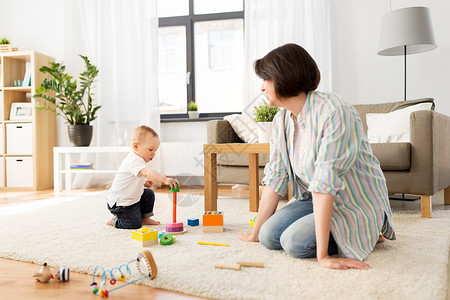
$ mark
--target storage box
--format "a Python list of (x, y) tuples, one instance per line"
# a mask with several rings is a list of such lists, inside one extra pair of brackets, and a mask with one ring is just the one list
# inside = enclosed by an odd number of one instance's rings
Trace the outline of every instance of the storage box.
[(31, 155), (33, 151), (33, 147), (32, 124), (30, 123), (13, 123), (9, 124), (6, 124), (6, 148), (7, 154), (26, 154)]
[(33, 170), (33, 157), (6, 157), (6, 187), (33, 187), (33, 177), (34, 179)]
[(4, 161), (3, 157), (0, 157), (0, 187), (4, 187), (5, 186), (4, 179), (4, 171), (5, 173), (4, 165)]

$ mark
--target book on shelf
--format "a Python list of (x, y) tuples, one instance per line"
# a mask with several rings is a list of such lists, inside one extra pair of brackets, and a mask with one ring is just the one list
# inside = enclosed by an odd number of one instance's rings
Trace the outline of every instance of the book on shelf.
[(27, 64), (26, 70), (23, 81), (22, 86), (24, 87), (29, 86), (29, 83), (31, 83), (31, 69)]
[(75, 163), (71, 163), (70, 168), (72, 170), (86, 170), (93, 169), (93, 163), (91, 162), (73, 162)]

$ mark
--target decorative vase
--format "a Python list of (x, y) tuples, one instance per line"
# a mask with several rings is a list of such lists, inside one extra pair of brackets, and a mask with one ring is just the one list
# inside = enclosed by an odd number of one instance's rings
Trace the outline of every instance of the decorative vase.
[(188, 111), (189, 118), (192, 119), (198, 119), (199, 117), (199, 112), (197, 111)]
[(258, 143), (269, 143), (270, 141), (271, 136), (272, 132), (272, 122), (257, 122), (257, 127)]
[(73, 146), (89, 146), (91, 142), (92, 138), (93, 130), (93, 126), (89, 125), (68, 125), (68, 131), (69, 139)]

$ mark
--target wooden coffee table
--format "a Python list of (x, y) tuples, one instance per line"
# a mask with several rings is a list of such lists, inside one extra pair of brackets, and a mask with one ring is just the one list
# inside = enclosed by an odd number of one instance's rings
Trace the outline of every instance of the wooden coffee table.
[(218, 190), (217, 179), (217, 154), (224, 153), (245, 153), (249, 154), (249, 192), (250, 212), (257, 212), (259, 205), (259, 153), (269, 153), (270, 149), (270, 143), (258, 143), (254, 144), (242, 143), (228, 143), (226, 144), (203, 144), (204, 160), (204, 179), (205, 201), (205, 211), (217, 211), (217, 205)]

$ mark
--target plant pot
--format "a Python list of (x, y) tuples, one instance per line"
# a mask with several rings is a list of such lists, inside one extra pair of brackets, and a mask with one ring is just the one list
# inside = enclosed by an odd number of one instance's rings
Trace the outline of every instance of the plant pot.
[(73, 146), (89, 146), (91, 142), (92, 138), (93, 130), (93, 126), (89, 125), (68, 125), (68, 131), (69, 139)]
[(199, 112), (197, 111), (188, 111), (189, 118), (192, 119), (198, 119), (199, 117)]
[(258, 122), (256, 123), (257, 127), (258, 143), (269, 143), (270, 141), (271, 136), (272, 132), (272, 122)]

